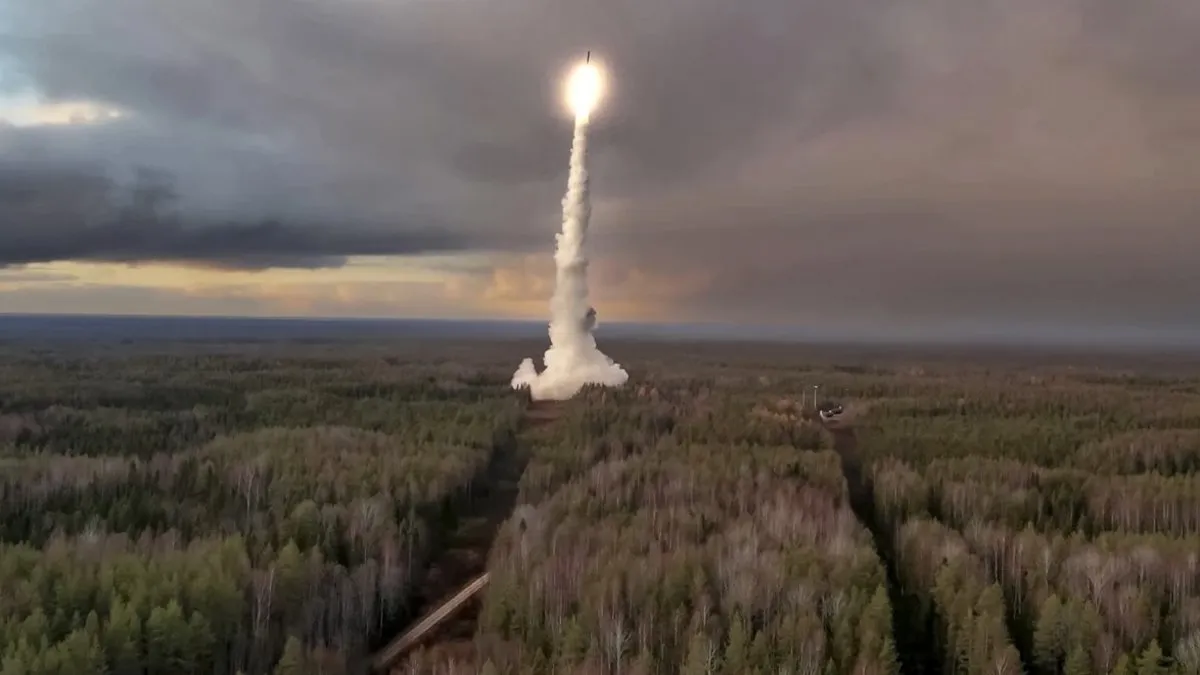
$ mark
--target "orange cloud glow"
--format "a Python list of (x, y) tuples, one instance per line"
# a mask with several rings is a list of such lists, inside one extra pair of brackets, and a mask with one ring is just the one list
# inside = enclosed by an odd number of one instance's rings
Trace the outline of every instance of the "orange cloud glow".
[(46, 126), (73, 126), (102, 123), (122, 118), (124, 114), (121, 110), (95, 102), (82, 101), (43, 102), (22, 98), (0, 100), (0, 122), (19, 127)]
[[(251, 313), (278, 316), (330, 316), (537, 319), (547, 316), (554, 275), (552, 262), (542, 255), (472, 259), (466, 256), (399, 259), (377, 258), (352, 259), (345, 267), (324, 269), (227, 270), (172, 264), (136, 264), (66, 262), (32, 265), (0, 272), (0, 312), (40, 311), (34, 298), (75, 297), (86, 291), (96, 298), (84, 311), (111, 314), (221, 313), (224, 306), (229, 314)], [(649, 320), (673, 318), (671, 309), (676, 300), (703, 292), (710, 280), (705, 274), (680, 279), (608, 260), (597, 260), (591, 270), (593, 299), (604, 318), (612, 320)], [(141, 299), (158, 299), (152, 305)]]

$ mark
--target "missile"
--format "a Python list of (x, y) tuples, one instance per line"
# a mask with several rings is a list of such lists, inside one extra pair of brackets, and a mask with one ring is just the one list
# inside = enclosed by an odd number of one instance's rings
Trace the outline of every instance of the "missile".
[(587, 53), (585, 61), (585, 63), (590, 63), (590, 49)]

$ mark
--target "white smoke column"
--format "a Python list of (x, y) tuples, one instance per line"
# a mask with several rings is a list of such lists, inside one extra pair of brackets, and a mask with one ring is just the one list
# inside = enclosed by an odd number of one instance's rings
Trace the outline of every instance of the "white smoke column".
[(588, 261), (585, 252), (590, 212), (589, 190), (587, 170), (587, 137), (590, 115), (599, 97), (601, 82), (598, 69), (592, 64), (580, 65), (572, 77), (569, 94), (575, 114), (575, 122), (567, 192), (563, 200), (563, 224), (555, 252), (556, 284), (550, 305), (551, 317), (549, 332), (551, 346), (544, 355), (545, 370), (538, 374), (532, 359), (527, 358), (520, 365), (512, 379), (513, 389), (528, 387), (534, 400), (565, 400), (575, 396), (585, 385), (622, 386), (628, 379), (628, 373), (597, 349), (594, 336), (595, 314), (590, 305), (587, 278)]

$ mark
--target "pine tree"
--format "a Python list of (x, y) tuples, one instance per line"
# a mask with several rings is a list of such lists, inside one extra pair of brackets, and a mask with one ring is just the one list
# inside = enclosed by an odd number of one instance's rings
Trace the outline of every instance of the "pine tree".
[(103, 652), (96, 638), (87, 634), (85, 629), (79, 629), (72, 632), (61, 642), (56, 646), (59, 672), (82, 675), (103, 675), (106, 671)]
[(749, 658), (749, 645), (748, 628), (744, 619), (740, 612), (736, 612), (732, 617), (724, 652), (723, 671), (728, 675), (740, 675), (746, 672)]
[(1064, 664), (1063, 671), (1064, 675), (1091, 675), (1091, 665), (1089, 657), (1087, 653), (1082, 646), (1076, 645), (1069, 653)]
[[(856, 627), (850, 617), (843, 613), (834, 629), (834, 657), (844, 669), (856, 662), (875, 665), (883, 652), (885, 640), (891, 636), (891, 616), (889, 600), (884, 586), (877, 586), (870, 601), (866, 604)], [(854, 651), (852, 644), (845, 644), (847, 634), (852, 641), (856, 635), (858, 639), (857, 655)]]
[(274, 600), (278, 605), (278, 611), (286, 617), (303, 605), (305, 593), (306, 579), (306, 574), (303, 557), (297, 545), (294, 541), (289, 540), (279, 551), (275, 564), (276, 575), (275, 580), (276, 586)]
[(885, 637), (876, 662), (880, 665), (880, 675), (900, 675), (901, 671), (900, 664), (893, 637), (889, 636)]
[(49, 620), (42, 608), (38, 605), (21, 624), (18, 633), (17, 640), (23, 638), (27, 640), (30, 645), (37, 645), (49, 637), (50, 624)]
[(151, 675), (176, 675), (189, 672), (188, 650), (189, 646), (189, 627), (183, 616), (182, 609), (177, 600), (172, 600), (164, 607), (156, 607), (151, 613), (145, 624), (147, 672)]
[(1118, 658), (1110, 674), (1111, 675), (1135, 675), (1132, 663), (1128, 654), (1122, 653)]
[(711, 643), (707, 637), (699, 632), (694, 632), (688, 644), (688, 648), (683, 665), (680, 671), (680, 675), (712, 675), (710, 668)]
[(34, 671), (34, 664), (38, 656), (37, 652), (23, 636), (15, 645), (10, 646), (9, 650), (0, 663), (0, 675), (27, 675)]
[(139, 645), (141, 638), (141, 621), (132, 608), (119, 599), (114, 599), (110, 612), (108, 623), (103, 633), (102, 643), (111, 675), (136, 675), (142, 671), (142, 657)]
[(893, 631), (891, 607), (886, 585), (880, 584), (876, 589), (864, 613), (864, 620), (869, 620), (882, 635), (892, 635)]
[(289, 636), (284, 646), (283, 652), (273, 671), (274, 675), (304, 675), (306, 666), (305, 651), (299, 639), (294, 636)]
[(1157, 640), (1152, 640), (1140, 656), (1137, 662), (1136, 669), (1136, 675), (1168, 675), (1169, 670), (1164, 662), (1164, 655)]
[(877, 626), (870, 625), (865, 621), (859, 623), (855, 621), (856, 613), (849, 610), (843, 610), (833, 621), (831, 647), (833, 660), (845, 670), (849, 671), (856, 658), (856, 643), (860, 628), (863, 632), (862, 639), (869, 643), (874, 642), (878, 644), (879, 635)]
[(751, 644), (749, 660), (750, 665), (754, 668), (767, 672), (773, 671), (775, 665), (774, 658), (767, 636), (762, 630), (756, 631)]
[(581, 662), (588, 650), (588, 640), (576, 617), (573, 616), (567, 620), (560, 638), (557, 652), (558, 660), (562, 666), (572, 666)]
[(99, 616), (95, 610), (93, 610), (88, 613), (84, 626), (85, 631), (90, 637), (94, 637), (98, 640), (101, 632)]
[(189, 672), (198, 674), (212, 672), (213, 651), (215, 642), (215, 638), (208, 622), (202, 615), (194, 611), (189, 618), (187, 635), (188, 639), (186, 656), (189, 664)]
[(1057, 673), (1064, 646), (1061, 640), (1062, 606), (1056, 594), (1051, 594), (1041, 605), (1033, 636), (1034, 662), (1044, 675), (1053, 675)]

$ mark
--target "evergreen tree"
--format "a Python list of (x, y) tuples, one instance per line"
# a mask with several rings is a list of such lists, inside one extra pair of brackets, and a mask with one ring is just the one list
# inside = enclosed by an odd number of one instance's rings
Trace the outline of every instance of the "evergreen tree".
[(1152, 640), (1142, 653), (1138, 659), (1136, 667), (1136, 675), (1168, 675), (1169, 669), (1166, 665), (1163, 652), (1157, 640)]
[(1137, 675), (1133, 664), (1128, 654), (1122, 653), (1116, 661), (1110, 675)]
[(1064, 649), (1062, 630), (1063, 625), (1062, 606), (1056, 594), (1050, 594), (1040, 607), (1033, 637), (1034, 662), (1041, 670), (1044, 675), (1057, 675)]
[(888, 635), (884, 640), (876, 660), (880, 667), (880, 675), (901, 675), (900, 663), (893, 638)]
[(136, 613), (126, 604), (118, 598), (114, 600), (110, 612), (108, 623), (104, 631), (102, 641), (111, 675), (138, 675), (142, 667), (142, 656), (139, 644), (141, 639), (141, 623)]
[(63, 675), (104, 675), (107, 671), (103, 652), (96, 637), (88, 635), (84, 628), (72, 632), (61, 642), (56, 647), (59, 672)]
[(770, 672), (774, 670), (775, 663), (774, 658), (767, 635), (762, 630), (756, 631), (750, 649), (750, 664), (753, 668), (766, 672)]
[(559, 642), (557, 651), (560, 667), (567, 667), (579, 664), (587, 653), (589, 645), (587, 637), (579, 623), (577, 617), (572, 616), (565, 623)]
[(190, 672), (191, 663), (189, 658), (190, 642), (189, 626), (183, 616), (182, 609), (177, 601), (171, 600), (167, 605), (154, 608), (145, 623), (146, 647), (146, 662), (148, 675), (176, 675)]
[(306, 668), (307, 664), (306, 653), (300, 640), (294, 636), (289, 636), (284, 646), (282, 654), (273, 671), (274, 675), (306, 675)]
[(741, 612), (735, 612), (731, 620), (724, 652), (723, 663), (723, 672), (729, 675), (740, 675), (748, 670), (749, 654), (749, 643), (748, 628)]
[(212, 672), (213, 652), (215, 641), (214, 635), (207, 620), (197, 612), (192, 612), (187, 625), (187, 646), (186, 656), (189, 666), (189, 672), (198, 674)]
[(30, 644), (26, 638), (22, 637), (9, 650), (0, 662), (0, 675), (28, 675), (35, 671), (35, 663), (38, 657), (38, 653)]
[(710, 640), (700, 632), (694, 632), (688, 643), (688, 647), (685, 659), (680, 670), (680, 675), (713, 675), (712, 646)]
[(1082, 646), (1077, 645), (1071, 649), (1065, 661), (1063, 669), (1063, 675), (1091, 675), (1092, 668), (1089, 656)]

